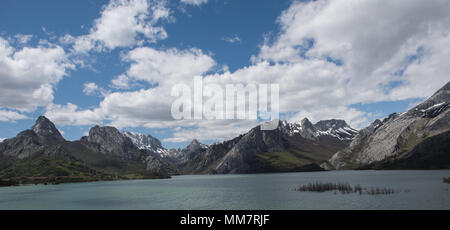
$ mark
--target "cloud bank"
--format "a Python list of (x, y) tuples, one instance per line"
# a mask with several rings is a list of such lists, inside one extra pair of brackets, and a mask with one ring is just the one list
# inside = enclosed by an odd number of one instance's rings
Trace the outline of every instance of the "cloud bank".
[[(174, 131), (174, 135), (164, 140), (170, 142), (184, 142), (194, 138), (202, 140), (218, 140), (230, 138), (246, 131), (258, 123), (257, 121), (228, 120), (206, 121), (191, 120), (177, 121), (171, 117), (170, 108), (174, 98), (169, 95), (171, 87), (180, 82), (190, 84), (195, 76), (203, 76), (205, 82), (221, 84), (234, 83), (280, 84), (280, 111), (283, 117), (294, 122), (306, 116), (314, 121), (333, 118), (345, 119), (353, 126), (359, 128), (369, 123), (375, 115), (355, 109), (354, 104), (362, 104), (427, 97), (448, 81), (450, 52), (450, 6), (446, 0), (426, 1), (419, 0), (373, 1), (343, 0), (294, 1), (277, 19), (279, 32), (265, 38), (258, 51), (251, 58), (251, 64), (231, 72), (220, 67), (212, 54), (198, 48), (179, 49), (170, 47), (156, 48), (152, 44), (169, 37), (161, 22), (172, 20), (171, 12), (165, 1), (125, 0), (113, 0), (102, 9), (99, 19), (95, 20), (88, 34), (77, 37), (66, 35), (59, 39), (65, 44), (72, 44), (72, 51), (76, 53), (100, 52), (123, 48), (121, 61), (127, 65), (126, 70), (118, 76), (111, 76), (110, 89), (91, 82), (85, 83), (84, 94), (102, 96), (102, 100), (96, 108), (82, 109), (75, 104), (53, 105), (53, 88), (73, 66), (67, 57), (65, 50), (57, 45), (52, 45), (15, 49), (4, 39), (0, 39), (0, 77), (2, 81), (0, 96), (0, 120), (24, 119), (22, 112), (30, 112), (40, 106), (46, 106), (46, 115), (60, 125), (87, 125), (103, 123), (123, 127), (169, 128)], [(184, 4), (203, 5), (206, 0), (180, 0)], [(27, 37), (21, 36), (20, 41), (26, 41)], [(233, 42), (239, 41), (238, 37), (233, 37)]]

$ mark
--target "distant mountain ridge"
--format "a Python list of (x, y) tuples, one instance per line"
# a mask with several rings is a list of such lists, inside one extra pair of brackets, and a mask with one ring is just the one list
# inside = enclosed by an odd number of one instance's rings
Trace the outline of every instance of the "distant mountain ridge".
[(273, 130), (261, 130), (260, 126), (255, 127), (247, 133), (228, 141), (213, 144), (205, 148), (199, 148), (198, 151), (186, 151), (181, 156), (188, 154), (188, 156), (180, 166), (180, 170), (185, 173), (219, 173), (223, 174), (230, 173), (249, 173), (272, 172), (300, 171), (321, 170), (318, 164), (328, 159), (333, 153), (346, 147), (357, 132), (356, 130), (347, 125), (345, 121), (339, 120), (333, 120), (323, 121), (313, 124), (306, 118), (297, 123), (289, 123), (285, 121), (279, 121), (279, 125), (277, 129)]

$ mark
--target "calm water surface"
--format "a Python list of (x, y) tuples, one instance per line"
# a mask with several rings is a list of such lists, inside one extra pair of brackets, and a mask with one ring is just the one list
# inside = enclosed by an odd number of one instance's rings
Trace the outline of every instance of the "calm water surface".
[[(442, 177), (450, 177), (450, 170), (437, 170), (435, 171), (341, 171), (298, 173), (235, 175), (201, 175), (177, 176), (170, 179), (156, 180), (111, 181), (105, 182), (77, 183), (54, 185), (32, 185), (0, 188), (0, 209), (172, 209), (272, 209), (450, 209), (450, 185), (442, 182)], [(399, 193), (387, 195), (336, 194), (332, 192), (318, 193), (293, 191), (296, 186), (316, 181), (325, 182), (347, 182), (353, 185), (359, 184), (364, 187), (388, 187), (394, 189)]]

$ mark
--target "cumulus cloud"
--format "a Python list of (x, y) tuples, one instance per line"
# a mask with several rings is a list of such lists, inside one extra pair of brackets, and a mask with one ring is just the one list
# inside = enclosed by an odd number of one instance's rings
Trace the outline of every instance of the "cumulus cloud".
[[(97, 109), (93, 110), (80, 110), (74, 105), (70, 104), (64, 107), (53, 105), (48, 108), (49, 117), (58, 117), (55, 121), (56, 124), (63, 125), (86, 123), (92, 123), (92, 119), (84, 114), (89, 114), (96, 113), (96, 122), (103, 119), (110, 120), (112, 125), (119, 127), (135, 127), (139, 126), (163, 128), (169, 126), (174, 127), (179, 124), (174, 121), (171, 116), (171, 103), (175, 98), (170, 95), (172, 86), (181, 82), (191, 83), (194, 76), (205, 74), (207, 72), (216, 65), (215, 61), (208, 55), (197, 49), (179, 50), (175, 49), (161, 50), (146, 47), (132, 49), (128, 54), (123, 57), (123, 60), (131, 63), (126, 73), (113, 80), (111, 84), (118, 87), (126, 88), (130, 85), (129, 81), (133, 82), (138, 81), (158, 85), (147, 89), (143, 88), (137, 91), (104, 93), (104, 98)], [(85, 83), (84, 92), (88, 94), (92, 94), (103, 90), (94, 83)], [(62, 117), (69, 114), (74, 119), (62, 119)]]
[(91, 82), (88, 82), (84, 84), (83, 92), (87, 95), (92, 96), (104, 96), (110, 92), (100, 87), (95, 83)]
[(180, 0), (181, 3), (192, 5), (199, 6), (203, 4), (205, 4), (209, 1), (207, 0)]
[(167, 38), (167, 34), (164, 28), (158, 25), (162, 20), (168, 20), (170, 17), (170, 11), (166, 6), (166, 1), (146, 0), (111, 0), (109, 4), (104, 7), (99, 18), (95, 20), (94, 25), (90, 30), (89, 34), (74, 38), (69, 36), (64, 36), (62, 41), (75, 43), (73, 47), (76, 52), (85, 53), (93, 50), (97, 51), (110, 50), (120, 47), (127, 47), (145, 43), (153, 43), (159, 40)]
[(49, 43), (35, 47), (25, 47), (18, 49), (11, 46), (8, 41), (0, 37), (0, 108), (5, 108), (14, 109), (23, 112), (32, 112), (39, 106), (45, 106), (53, 101), (53, 90), (55, 85), (66, 75), (68, 70), (75, 68), (67, 58), (65, 51), (60, 47)]
[[(105, 120), (119, 127), (173, 128), (176, 132), (164, 141), (183, 142), (195, 138), (206, 140), (230, 138), (256, 125), (257, 121), (218, 120), (214, 121), (196, 120), (173, 120), (170, 114), (170, 106), (174, 98), (170, 96), (170, 88), (179, 82), (188, 83), (197, 75), (203, 76), (205, 82), (223, 85), (229, 83), (280, 84), (280, 110), (285, 118), (295, 122), (306, 116), (314, 121), (333, 118), (345, 119), (353, 126), (359, 128), (371, 122), (375, 115), (352, 108), (352, 104), (400, 100), (427, 97), (447, 82), (450, 67), (447, 63), (450, 56), (450, 6), (446, 0), (424, 1), (415, 0), (381, 1), (320, 0), (311, 2), (294, 1), (288, 9), (282, 12), (277, 21), (281, 31), (272, 38), (268, 37), (260, 47), (260, 51), (251, 58), (252, 64), (232, 72), (227, 70), (216, 73), (212, 72), (217, 64), (211, 56), (198, 49), (166, 49), (162, 50), (146, 47), (135, 48), (123, 56), (123, 60), (130, 63), (128, 70), (114, 79), (110, 84), (117, 88), (129, 89), (131, 84), (142, 82), (147, 84), (136, 91), (109, 93), (96, 109), (88, 110), (78, 110), (72, 106), (70, 115), (86, 119), (85, 114), (95, 113), (99, 120)], [(76, 119), (67, 123), (77, 123)]]
[(91, 110), (81, 110), (75, 105), (71, 103), (67, 103), (66, 105), (51, 104), (46, 107), (46, 111), (45, 116), (49, 118), (53, 122), (58, 125), (64, 126), (65, 125), (92, 125), (103, 124), (104, 116), (101, 111), (97, 109)]
[(28, 118), (24, 115), (13, 111), (0, 110), (0, 121), (5, 122), (14, 121), (23, 119), (27, 119)]
[[(449, 51), (448, 44), (449, 38), (450, 6), (447, 1), (437, 1), (429, 2), (417, 0), (381, 1), (323, 1), (304, 2), (296, 1), (278, 19), (281, 28), (281, 32), (273, 43), (267, 42), (261, 46), (261, 52), (253, 58), (254, 62), (265, 60), (277, 62), (298, 62), (305, 58), (327, 60), (337, 60), (342, 63), (342, 69), (349, 78), (348, 89), (353, 90), (360, 95), (355, 95), (358, 100), (365, 101), (399, 100), (414, 97), (425, 97), (431, 94), (448, 80), (449, 67), (444, 63)], [(401, 87), (392, 90), (389, 86), (391, 82), (400, 82)], [(418, 49), (423, 51), (418, 55)], [(407, 90), (413, 88), (417, 90)]]
[(157, 83), (160, 85), (169, 85), (171, 86), (182, 81), (189, 81), (195, 76), (200, 75), (205, 73), (216, 65), (216, 63), (210, 55), (204, 54), (201, 50), (193, 48), (186, 50), (179, 50), (174, 48), (165, 50), (158, 50), (148, 47), (141, 47), (133, 50), (124, 56), (123, 60), (132, 63), (126, 73), (129, 78), (140, 81), (144, 81), (153, 84)]
[(124, 74), (122, 74), (111, 80), (111, 87), (117, 89), (128, 89), (132, 87), (132, 85), (130, 81), (130, 78)]

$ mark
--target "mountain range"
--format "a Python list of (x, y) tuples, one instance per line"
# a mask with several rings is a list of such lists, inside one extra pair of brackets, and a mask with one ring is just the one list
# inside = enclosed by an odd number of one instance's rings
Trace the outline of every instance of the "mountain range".
[(78, 141), (66, 141), (52, 122), (45, 117), (41, 116), (37, 120), (32, 129), (21, 132), (14, 138), (4, 140), (0, 144), (0, 178), (14, 179), (23, 182), (35, 183), (57, 178), (62, 182), (69, 181), (80, 181), (147, 178), (167, 178), (170, 174), (177, 173), (175, 169), (160, 159), (159, 155), (147, 150), (136, 147), (130, 139), (113, 127), (102, 127), (96, 126), (90, 129), (88, 136), (82, 138)]
[(21, 178), (21, 182), (37, 182), (51, 178), (58, 178), (62, 181), (84, 181), (114, 179), (165, 178), (179, 174), (208, 174), (290, 172), (344, 169), (370, 169), (448, 168), (450, 164), (450, 83), (447, 84), (424, 102), (401, 114), (394, 113), (383, 120), (376, 120), (368, 126), (358, 131), (342, 120), (324, 120), (313, 124), (306, 118), (298, 122), (274, 121), (279, 123), (276, 130), (262, 130), (260, 126), (255, 127), (246, 133), (227, 141), (206, 145), (194, 139), (185, 149), (165, 149), (159, 140), (151, 135), (119, 130), (110, 126), (96, 126), (90, 129), (89, 134), (77, 141), (66, 141), (52, 122), (44, 116), (39, 117), (32, 128), (19, 133), (16, 137), (0, 141), (0, 178)]
[(290, 123), (279, 121), (278, 129), (272, 130), (261, 130), (260, 126), (255, 127), (245, 134), (239, 136), (231, 140), (213, 144), (207, 147), (200, 147), (195, 151), (186, 151), (188, 157), (181, 163), (179, 167), (182, 173), (251, 173), (274, 172), (307, 171), (321, 170), (319, 164), (327, 160), (334, 153), (346, 147), (350, 142), (357, 131), (349, 126), (343, 120), (332, 120), (322, 121), (313, 125), (308, 119), (304, 119), (297, 123)]

